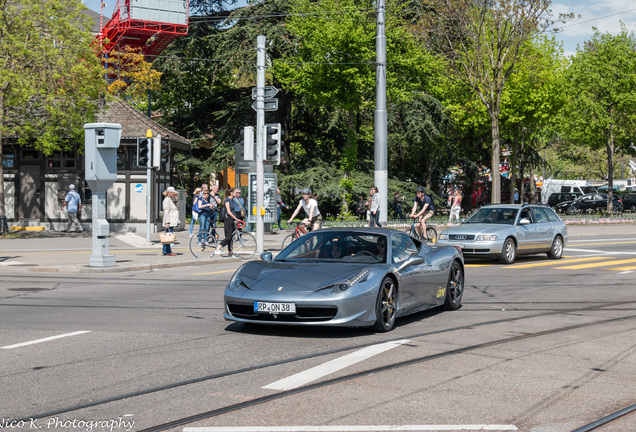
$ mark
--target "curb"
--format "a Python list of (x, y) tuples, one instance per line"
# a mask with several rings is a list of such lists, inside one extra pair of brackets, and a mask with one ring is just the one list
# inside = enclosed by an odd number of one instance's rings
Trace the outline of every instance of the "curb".
[(45, 273), (49, 272), (70, 273), (108, 273), (132, 271), (149, 271), (167, 268), (216, 264), (222, 262), (241, 262), (242, 260), (235, 258), (223, 257), (228, 259), (209, 261), (202, 260), (194, 261), (177, 261), (162, 263), (153, 263), (130, 265), (118, 265), (107, 267), (91, 267), (90, 265), (74, 266), (39, 267), (29, 268), (28, 272), (40, 272)]

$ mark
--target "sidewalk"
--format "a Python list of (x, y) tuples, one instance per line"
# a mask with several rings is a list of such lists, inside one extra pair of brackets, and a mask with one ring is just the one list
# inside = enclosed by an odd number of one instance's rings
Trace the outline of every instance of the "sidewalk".
[[(151, 238), (152, 245), (146, 247), (146, 238), (135, 233), (111, 234), (109, 241), (109, 253), (115, 256), (116, 262), (115, 267), (90, 267), (90, 257), (92, 253), (92, 240), (90, 230), (80, 234), (49, 231), (24, 232), (22, 238), (0, 238), (0, 273), (6, 271), (57, 272), (78, 273), (135, 271), (186, 266), (214, 265), (220, 262), (241, 262), (236, 258), (215, 256), (207, 259), (196, 259), (189, 250), (189, 238), (187, 232), (177, 232), (177, 244), (171, 248), (178, 256), (162, 256), (162, 246), (154, 234)], [(636, 224), (591, 224), (589, 225), (568, 225), (569, 240), (593, 236), (608, 237), (636, 237)], [(276, 231), (264, 234), (264, 250), (277, 253), (284, 237), (292, 231)], [(254, 259), (259, 259), (257, 254)]]
[[(145, 233), (143, 236), (133, 233), (111, 233), (109, 240), (109, 254), (115, 256), (116, 265), (109, 267), (93, 267), (89, 265), (92, 252), (92, 235), (90, 231), (79, 233), (66, 233), (54, 231), (33, 231), (22, 233), (23, 238), (4, 238), (0, 236), (0, 273), (4, 271), (55, 272), (77, 273), (134, 271), (187, 266), (211, 265), (221, 262), (241, 262), (238, 258), (215, 256), (211, 258), (195, 258), (189, 250), (189, 232), (176, 232), (177, 244), (172, 246), (172, 250), (178, 256), (162, 256), (162, 246), (155, 233), (151, 237), (151, 245), (146, 245)], [(285, 236), (291, 232), (277, 230), (273, 233), (266, 233), (264, 237), (264, 251), (277, 252)]]

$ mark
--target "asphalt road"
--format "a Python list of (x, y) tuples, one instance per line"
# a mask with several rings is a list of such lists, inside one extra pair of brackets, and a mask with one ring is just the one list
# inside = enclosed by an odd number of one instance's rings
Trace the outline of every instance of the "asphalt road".
[[(562, 260), (549, 260), (545, 255), (521, 258), (512, 266), (480, 261), (467, 263), (464, 306), (457, 312), (429, 311), (398, 320), (396, 330), (381, 335), (362, 329), (258, 327), (226, 322), (222, 317), (222, 291), (238, 262), (222, 262), (212, 265), (108, 274), (51, 274), (4, 272), (0, 281), (2, 328), (0, 335), (0, 379), (2, 399), (0, 425), (12, 430), (93, 431), (151, 430), (153, 426), (165, 424), (174, 431), (264, 430), (361, 430), (471, 430), (571, 431), (636, 403), (636, 355), (636, 238), (571, 238)], [(600, 431), (636, 431), (636, 411)], [(204, 414), (187, 423), (168, 423)]]

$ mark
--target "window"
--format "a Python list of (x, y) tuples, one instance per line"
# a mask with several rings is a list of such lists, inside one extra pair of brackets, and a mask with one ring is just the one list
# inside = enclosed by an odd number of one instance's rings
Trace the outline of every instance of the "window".
[(125, 148), (119, 148), (117, 151), (117, 169), (120, 170), (124, 170), (126, 169), (127, 153)]
[(541, 223), (548, 222), (548, 219), (546, 215), (543, 210), (544, 209), (538, 208), (533, 208), (534, 212), (537, 222), (537, 223)]
[(8, 149), (10, 150), (4, 150), (3, 153), (3, 158), (2, 160), (3, 168), (7, 169), (14, 168), (15, 168), (15, 155), (13, 149)]
[(410, 237), (404, 234), (394, 233), (392, 236), (392, 243), (393, 263), (398, 263), (406, 260), (413, 254), (417, 253), (418, 249)]
[(46, 166), (49, 168), (76, 168), (75, 154), (71, 152), (54, 152), (52, 155), (46, 158)]

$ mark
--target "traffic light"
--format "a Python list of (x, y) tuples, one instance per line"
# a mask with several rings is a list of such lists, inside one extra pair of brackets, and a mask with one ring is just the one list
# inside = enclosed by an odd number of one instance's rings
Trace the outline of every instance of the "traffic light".
[(282, 152), (282, 139), (283, 133), (281, 128), (281, 124), (268, 124), (264, 125), (265, 129), (265, 151), (264, 160), (273, 162), (276, 166), (280, 164)]
[(148, 167), (150, 160), (150, 154), (152, 142), (152, 138), (137, 138), (137, 166), (142, 167)]
[(165, 163), (167, 159), (165, 156), (167, 152), (166, 141), (161, 139), (161, 135), (157, 135), (157, 136), (153, 138), (152, 161), (152, 166), (156, 168), (160, 168), (162, 163)]
[(254, 161), (254, 127), (250, 126), (245, 126), (241, 133), (243, 136), (243, 138), (239, 145), (242, 149), (241, 155), (244, 161)]

